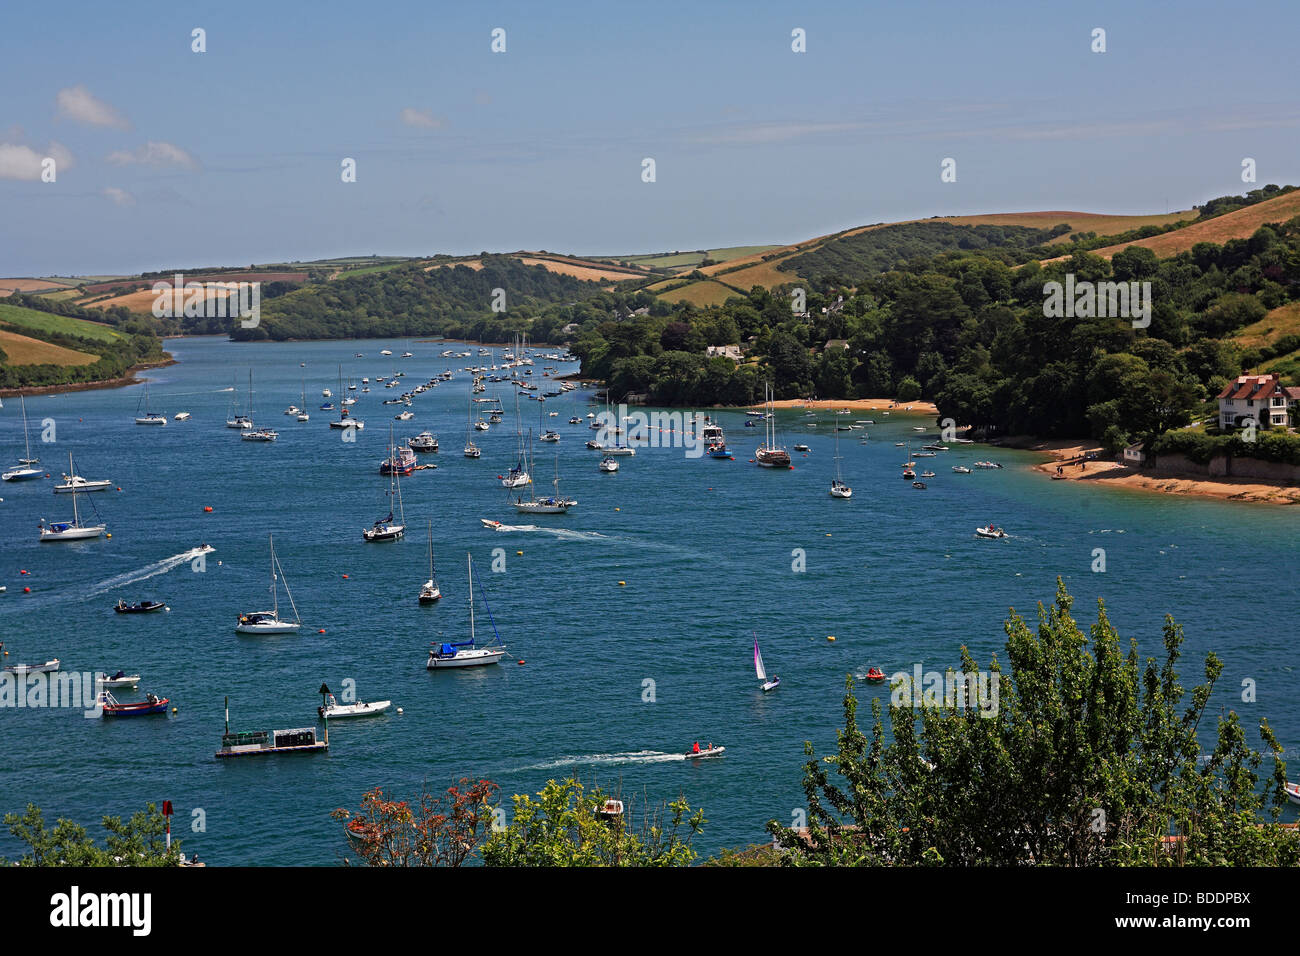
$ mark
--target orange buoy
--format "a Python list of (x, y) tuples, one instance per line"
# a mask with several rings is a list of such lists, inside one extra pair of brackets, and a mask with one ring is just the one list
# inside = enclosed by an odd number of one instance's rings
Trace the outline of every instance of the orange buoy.
[(214, 509), (210, 506), (205, 506), (203, 510), (204, 510), (205, 513), (211, 513)]
[(524, 659), (520, 659), (517, 663), (521, 666), (525, 664), (525, 660)]
[(344, 579), (348, 579), (350, 575), (346, 574), (342, 574), (342, 578)]
[(322, 634), (326, 633), (325, 629), (320, 629), (319, 628), (318, 633)]
[(28, 575), (29, 571), (25, 569), (21, 569), (23, 570), (20, 570), (20, 575)]
[(24, 589), (24, 593), (29, 593), (31, 592), (31, 588), (29, 587), (25, 587)]

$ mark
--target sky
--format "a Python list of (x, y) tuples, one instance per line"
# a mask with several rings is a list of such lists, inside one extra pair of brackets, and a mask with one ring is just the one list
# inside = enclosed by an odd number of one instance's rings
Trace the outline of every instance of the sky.
[[(7, 3), (0, 24), (0, 277), (110, 274), (362, 255), (464, 254), (522, 249), (608, 255), (793, 242), (856, 225), (942, 215), (1049, 210), (1142, 214), (1172, 211), (1268, 183), (1300, 183), (1300, 107), (1294, 49), (1299, 2), (909, 2), (477, 3), (413, 2), (72, 2), (57, 4)], [(1241, 181), (1245, 158), (1255, 159), (1257, 183)], [(944, 159), (955, 159), (956, 181), (940, 181)], [(355, 182), (342, 181), (343, 160), (356, 160)], [(204, 30), (206, 51), (194, 52), (193, 30)], [(40, 179), (46, 158), (54, 160), (54, 182)], [(505, 52), (491, 49), (496, 29), (504, 30)], [(1105, 31), (1105, 52), (1093, 52), (1097, 28)], [(794, 30), (803, 30), (805, 52), (794, 52)]]

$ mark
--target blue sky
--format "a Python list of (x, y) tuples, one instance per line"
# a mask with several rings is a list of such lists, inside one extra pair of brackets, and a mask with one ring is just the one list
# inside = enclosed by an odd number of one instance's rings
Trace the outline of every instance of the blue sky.
[[(339, 3), (10, 3), (0, 40), (0, 276), (111, 273), (378, 253), (414, 255), (541, 249), (590, 255), (795, 241), (858, 224), (935, 215), (1049, 209), (1141, 214), (1181, 209), (1212, 196), (1243, 192), (1241, 160), (1255, 158), (1259, 184), (1300, 182), (1300, 104), (1293, 67), (1300, 4), (1290, 3), (817, 3)], [(30, 178), (46, 155), (59, 161), (56, 183)], [(357, 183), (340, 182), (342, 158), (357, 159)], [(944, 157), (957, 160), (957, 182), (939, 181)], [(193, 28), (206, 29), (207, 53), (190, 52)], [(1106, 53), (1090, 52), (1093, 28), (1106, 29)], [(806, 30), (807, 53), (791, 52), (791, 30)], [(506, 53), (491, 53), (491, 30), (506, 30)], [(644, 157), (656, 160), (656, 182), (640, 179)]]

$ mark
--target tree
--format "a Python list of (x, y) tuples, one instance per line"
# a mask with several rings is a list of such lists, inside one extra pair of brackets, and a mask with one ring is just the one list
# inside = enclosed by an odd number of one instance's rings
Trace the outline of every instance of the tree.
[(445, 796), (434, 796), (423, 786), (415, 802), (392, 799), (377, 787), (363, 794), (360, 809), (355, 812), (339, 807), (330, 816), (344, 822), (344, 830), (361, 863), (370, 866), (460, 866), (468, 859), (485, 836), (492, 818), (493, 799), (498, 789), (491, 781), (462, 778), (458, 784), (448, 788)]
[(638, 833), (628, 829), (622, 816), (612, 820), (599, 813), (607, 798), (599, 788), (589, 791), (574, 777), (561, 782), (549, 780), (535, 800), (527, 794), (513, 796), (514, 817), (509, 826), (493, 833), (483, 847), (483, 862), (490, 866), (687, 866), (697, 857), (690, 844), (705, 822), (702, 809), (693, 811), (682, 796), (668, 805), (669, 822), (665, 825), (659, 812), (648, 817)]
[[(179, 865), (181, 857), (180, 840), (174, 841), (170, 850), (166, 846), (166, 819), (151, 802), (143, 811), (138, 811), (125, 823), (118, 816), (104, 816), (101, 824), (108, 833), (104, 848), (97, 846), (84, 827), (68, 819), (59, 818), (53, 830), (47, 829), (41, 808), (29, 803), (24, 814), (5, 814), (3, 821), (11, 834), (29, 848), (15, 863), (19, 866), (99, 867), (158, 867)], [(8, 862), (0, 857), (0, 866)]]
[[(870, 737), (858, 728), (851, 676), (844, 696), (844, 726), (834, 755), (818, 759), (811, 744), (805, 744), (804, 790), (808, 803), (808, 830), (797, 833), (773, 820), (766, 827), (784, 850), (784, 862), (794, 865), (1257, 865), (1300, 865), (1300, 834), (1275, 826), (1285, 801), (1282, 750), (1265, 719), (1258, 732), (1271, 757), (1272, 773), (1264, 778), (1257, 772), (1265, 757), (1250, 746), (1236, 713), (1220, 715), (1210, 753), (1201, 753), (1200, 728), (1223, 664), (1211, 652), (1204, 663), (1205, 681), (1186, 693), (1176, 672), (1184, 633), (1169, 616), (1163, 632), (1164, 660), (1140, 660), (1134, 640), (1126, 653), (1100, 601), (1097, 620), (1086, 636), (1071, 616), (1072, 599), (1060, 580), (1051, 610), (1040, 607), (1036, 633), (1013, 610), (1006, 624), (1008, 668), (1004, 673), (995, 656), (987, 672), (980, 672), (963, 646), (961, 672), (980, 674), (978, 704), (956, 692), (919, 703), (896, 674), (885, 732), (880, 701), (873, 698)], [(825, 764), (844, 781), (834, 784)]]
[(910, 402), (919, 398), (921, 394), (921, 389), (919, 384), (913, 376), (908, 375), (903, 377), (898, 386), (897, 395), (897, 400), (901, 402)]

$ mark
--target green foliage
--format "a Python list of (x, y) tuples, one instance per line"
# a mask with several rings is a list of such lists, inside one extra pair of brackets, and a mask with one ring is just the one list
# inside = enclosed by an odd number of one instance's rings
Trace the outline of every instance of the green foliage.
[[(178, 866), (181, 858), (179, 839), (173, 842), (170, 852), (166, 847), (166, 819), (152, 803), (125, 822), (114, 816), (105, 816), (101, 823), (107, 833), (104, 847), (97, 846), (84, 827), (70, 820), (59, 818), (52, 830), (47, 828), (42, 811), (35, 804), (28, 804), (24, 814), (8, 813), (2, 819), (11, 834), (29, 848), (14, 864), (20, 866), (104, 867), (124, 866), (139, 867)], [(8, 862), (0, 859), (0, 866)]]
[(697, 856), (690, 844), (705, 822), (702, 810), (692, 811), (683, 797), (668, 804), (669, 817), (666, 825), (658, 813), (646, 821), (639, 832), (630, 831), (623, 820), (610, 821), (597, 814), (607, 797), (599, 788), (589, 791), (574, 777), (561, 782), (549, 780), (535, 800), (527, 794), (513, 796), (514, 818), (508, 827), (493, 832), (482, 848), (483, 862), (490, 866), (688, 866)]
[[(1258, 773), (1264, 756), (1250, 748), (1236, 713), (1218, 716), (1214, 748), (1203, 756), (1198, 736), (1222, 665), (1213, 653), (1206, 657), (1203, 682), (1186, 692), (1176, 672), (1184, 635), (1172, 618), (1165, 618), (1163, 660), (1140, 660), (1135, 641), (1125, 650), (1102, 605), (1089, 635), (1071, 617), (1072, 600), (1060, 581), (1052, 609), (1040, 608), (1036, 633), (1013, 611), (1006, 625), (1008, 670), (993, 660), (988, 677), (998, 679), (995, 708), (962, 707), (954, 700), (916, 708), (896, 684), (885, 730), (879, 698), (873, 698), (870, 735), (859, 729), (851, 677), (844, 697), (844, 725), (835, 754), (819, 759), (808, 743), (803, 787), (808, 803), (808, 830), (797, 833), (773, 821), (767, 825), (790, 865), (1021, 865), (1116, 866), (1137, 865), (1300, 865), (1300, 833), (1275, 826), (1284, 802), (1285, 767), (1280, 746), (1264, 720), (1258, 730), (1273, 766), (1267, 777)], [(963, 647), (962, 671), (972, 673), (977, 665)]]
[(14, 295), (0, 305), (0, 326), (28, 337), (99, 356), (98, 360), (87, 365), (61, 366), (52, 364), (10, 365), (0, 356), (0, 388), (10, 388), (104, 381), (121, 377), (134, 365), (163, 360), (162, 344), (149, 321), (125, 313), (108, 316), (121, 321), (117, 327), (84, 320), (84, 313), (100, 320), (107, 318), (104, 314), (38, 298)]
[(779, 270), (801, 275), (820, 276), (831, 274), (855, 282), (893, 269), (898, 262), (929, 258), (941, 253), (962, 250), (986, 250), (1003, 247), (1023, 249), (1044, 243), (1053, 237), (1053, 230), (1016, 226), (986, 225), (959, 225), (939, 220), (891, 225), (831, 240), (812, 250), (789, 257), (776, 266)]
[(1162, 435), (1151, 444), (1150, 451), (1155, 456), (1179, 454), (1198, 464), (1206, 465), (1215, 457), (1251, 458), (1277, 463), (1300, 466), (1300, 437), (1279, 430), (1259, 428), (1256, 432), (1254, 441), (1245, 441), (1241, 432), (1217, 435), (1195, 430), (1175, 430)]

